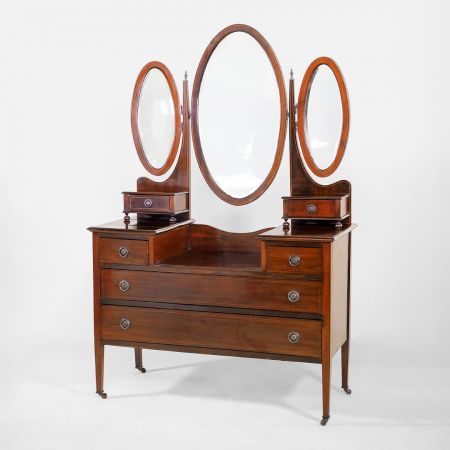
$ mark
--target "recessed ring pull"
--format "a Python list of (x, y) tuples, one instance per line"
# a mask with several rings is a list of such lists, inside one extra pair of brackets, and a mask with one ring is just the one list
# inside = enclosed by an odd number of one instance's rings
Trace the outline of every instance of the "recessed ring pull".
[(289, 261), (289, 265), (296, 267), (300, 262), (300, 256), (296, 255), (291, 255), (293, 256), (289, 256), (288, 263)]
[(295, 331), (291, 331), (288, 335), (288, 338), (289, 342), (294, 344), (299, 342), (300, 336), (299, 332)]
[(288, 300), (293, 303), (298, 302), (300, 298), (300, 296), (299, 292), (295, 290), (290, 290), (288, 294)]
[(146, 208), (150, 208), (153, 204), (153, 203), (151, 199), (145, 199), (144, 201), (144, 205)]
[(316, 213), (317, 209), (317, 206), (314, 204), (308, 204), (306, 208), (308, 213), (311, 214), (312, 214)]
[(119, 255), (124, 258), (128, 256), (129, 254), (129, 250), (125, 247), (120, 247), (119, 250)]
[(130, 285), (126, 280), (123, 280), (119, 282), (119, 288), (122, 292), (126, 292), (129, 289)]
[(120, 327), (125, 330), (129, 328), (131, 324), (130, 320), (126, 319), (127, 318), (122, 318), (119, 323)]

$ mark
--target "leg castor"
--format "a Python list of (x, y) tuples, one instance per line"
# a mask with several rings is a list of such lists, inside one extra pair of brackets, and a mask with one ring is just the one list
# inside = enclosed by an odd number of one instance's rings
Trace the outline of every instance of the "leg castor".
[(143, 367), (142, 358), (142, 348), (135, 348), (135, 368), (141, 372), (142, 373), (146, 373), (146, 369)]
[(107, 398), (107, 394), (105, 392), (101, 391), (99, 392), (98, 390), (97, 393), (102, 399), (106, 399)]
[(330, 417), (331, 416), (323, 416), (321, 421), (320, 424), (320, 425), (325, 426), (327, 423)]
[(351, 389), (347, 386), (342, 386), (342, 388), (346, 394), (350, 395), (352, 393)]

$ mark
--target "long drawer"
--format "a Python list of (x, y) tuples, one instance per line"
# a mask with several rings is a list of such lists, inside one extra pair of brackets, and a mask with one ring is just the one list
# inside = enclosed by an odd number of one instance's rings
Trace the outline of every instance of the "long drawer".
[(102, 299), (112, 299), (159, 302), (258, 309), (321, 314), (321, 281), (294, 280), (244, 277), (173, 273), (138, 271), (103, 269), (101, 275), (101, 293)]
[(229, 350), (241, 350), (266, 353), (291, 355), (317, 358), (321, 356), (321, 320), (295, 319), (231, 314), (167, 310), (148, 308), (113, 306), (102, 306), (102, 339), (135, 342), (201, 347)]

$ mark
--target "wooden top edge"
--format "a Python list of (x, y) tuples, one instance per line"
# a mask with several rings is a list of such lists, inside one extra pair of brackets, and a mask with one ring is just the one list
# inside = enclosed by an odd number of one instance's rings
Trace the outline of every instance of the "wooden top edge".
[(281, 225), (258, 236), (259, 239), (266, 241), (304, 241), (327, 242), (332, 242), (354, 230), (357, 226), (358, 225), (354, 223), (341, 228), (337, 228), (331, 225), (307, 225), (291, 226), (288, 230), (284, 230), (282, 225)]
[(172, 192), (154, 192), (156, 191), (149, 192), (145, 192), (127, 191), (123, 191), (122, 194), (126, 194), (143, 196), (148, 195), (168, 196), (180, 195), (189, 193), (188, 191)]
[(137, 224), (136, 220), (131, 220), (130, 224), (127, 227), (123, 220), (124, 219), (96, 226), (90, 227), (86, 230), (93, 232), (121, 232), (140, 233), (153, 235), (163, 233), (167, 231), (194, 223), (194, 219), (185, 220), (185, 221), (173, 224), (155, 223), (150, 222), (143, 224)]
[(344, 194), (340, 195), (336, 195), (316, 196), (299, 196), (295, 195), (289, 196), (283, 196), (282, 198), (283, 200), (287, 199), (300, 200), (308, 200), (312, 201), (317, 200), (332, 200), (345, 198), (351, 196), (348, 194)]

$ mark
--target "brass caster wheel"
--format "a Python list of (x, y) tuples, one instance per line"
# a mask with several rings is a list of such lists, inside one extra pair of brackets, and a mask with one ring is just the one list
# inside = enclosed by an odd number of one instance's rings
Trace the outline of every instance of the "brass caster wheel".
[(323, 416), (322, 421), (321, 419), (320, 425), (325, 426), (327, 423), (330, 417), (331, 416)]
[(107, 394), (106, 393), (102, 391), (103, 392), (97, 392), (97, 393), (102, 399), (106, 399), (107, 398)]

